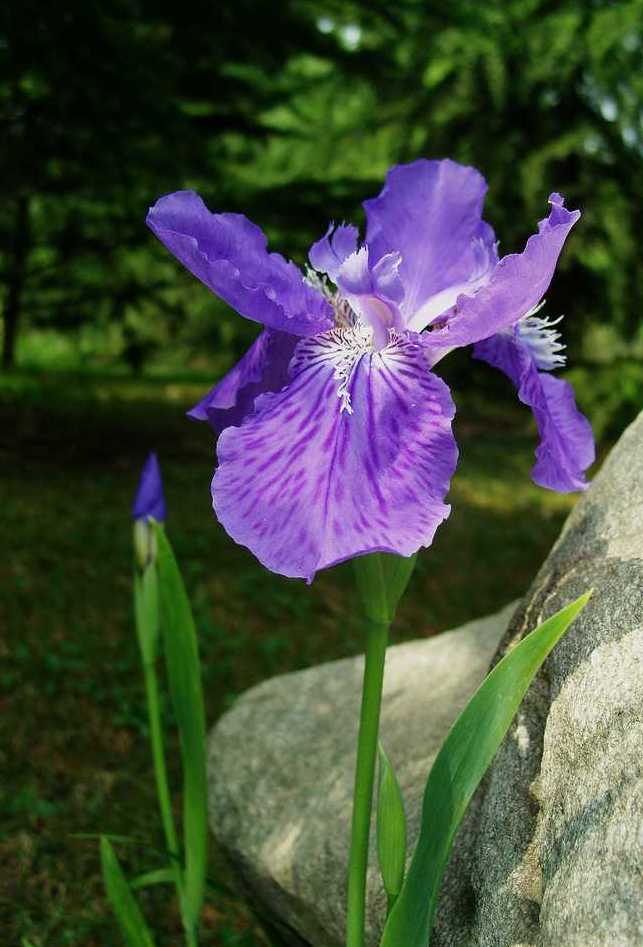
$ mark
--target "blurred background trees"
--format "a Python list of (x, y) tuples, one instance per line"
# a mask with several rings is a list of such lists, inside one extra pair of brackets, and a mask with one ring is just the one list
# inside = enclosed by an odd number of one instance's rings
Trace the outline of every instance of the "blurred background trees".
[(60, 7), (31, 0), (8, 0), (0, 34), (0, 119), (3, 139), (0, 217), (4, 365), (55, 367), (128, 365), (134, 371), (163, 366), (186, 368), (229, 361), (254, 333), (174, 263), (143, 226), (146, 209), (161, 193), (187, 186), (198, 189), (212, 208), (242, 211), (266, 228), (273, 246), (300, 262), (329, 219), (360, 218), (359, 201), (377, 192), (388, 165), (420, 156), (450, 156), (480, 168), (491, 182), (487, 209), (504, 253), (520, 247), (546, 209), (547, 194), (557, 189), (584, 212), (551, 295), (552, 313), (567, 313), (566, 335), (576, 356), (605, 360), (641, 356), (640, 318), (643, 284), (638, 238), (643, 229), (641, 0), (433, 0), (318, 0), (193, 2), (189, 7), (161, 0), (69, 0)]

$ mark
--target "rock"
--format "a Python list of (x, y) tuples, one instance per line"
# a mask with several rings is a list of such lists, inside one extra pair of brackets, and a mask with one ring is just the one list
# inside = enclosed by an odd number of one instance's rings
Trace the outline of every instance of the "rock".
[[(210, 822), (216, 838), (257, 915), (286, 944), (331, 947), (344, 944), (345, 879), (348, 856), (354, 763), (363, 667), (363, 658), (336, 661), (307, 670), (273, 678), (247, 692), (214, 728), (210, 741)], [(395, 767), (407, 802), (411, 837), (417, 834), (423, 787), (434, 756), (454, 720), (484, 676), (514, 608), (511, 604), (498, 613), (436, 637), (388, 648), (383, 702), (382, 741)], [(384, 902), (372, 851), (370, 928), (379, 929)]]
[(643, 413), (616, 445), (589, 491), (576, 506), (511, 625), (495, 660), (528, 630), (589, 588), (595, 589), (590, 604), (552, 654), (525, 699), (516, 720), (470, 810), (450, 866), (441, 901), (433, 947), (641, 947), (643, 939)]
[[(618, 442), (588, 493), (577, 504), (560, 537), (506, 631), (511, 609), (444, 635), (391, 648), (387, 660), (382, 735), (401, 782), (407, 805), (411, 843), (416, 835), (421, 796), (428, 768), (449, 726), (492, 663), (535, 625), (589, 588), (595, 589), (590, 604), (554, 651), (533, 684), (508, 735), (472, 803), (456, 841), (442, 890), (431, 947), (641, 947), (643, 938), (643, 413)], [(255, 909), (284, 944), (340, 947), (343, 943), (345, 880), (361, 661), (353, 658), (271, 680), (247, 693), (214, 729), (210, 744), (210, 812), (213, 831)], [(369, 878), (368, 945), (377, 945), (383, 914), (383, 899), (373, 858)]]

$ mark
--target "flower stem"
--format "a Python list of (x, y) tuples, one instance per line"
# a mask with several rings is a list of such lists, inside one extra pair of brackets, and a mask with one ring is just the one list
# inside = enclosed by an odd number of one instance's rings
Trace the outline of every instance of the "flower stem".
[(169, 854), (173, 860), (178, 859), (179, 851), (175, 827), (172, 813), (164, 751), (160, 709), (158, 683), (155, 665), (144, 661), (144, 674), (151, 745), (159, 806), (166, 844)]
[(196, 934), (192, 929), (185, 928), (186, 942), (187, 947), (198, 947), (198, 939)]
[(159, 806), (166, 845), (174, 870), (174, 880), (182, 916), (185, 938), (187, 947), (197, 947), (198, 941), (197, 934), (187, 919), (183, 907), (183, 897), (184, 893), (183, 874), (179, 858), (179, 846), (172, 811), (164, 749), (164, 743), (160, 707), (158, 681), (155, 663), (144, 659), (143, 664), (151, 745)]
[(196, 946), (196, 935), (187, 923), (184, 907), (184, 882), (177, 835), (172, 810), (167, 772), (157, 670), (158, 645), (160, 628), (158, 600), (158, 577), (155, 563), (146, 561), (142, 570), (134, 573), (134, 595), (136, 627), (142, 661), (150, 739), (158, 802), (167, 851), (170, 859), (188, 947)]
[(371, 816), (385, 658), (389, 630), (399, 601), (405, 590), (414, 568), (417, 556), (405, 557), (382, 553), (372, 553), (358, 558), (353, 562), (359, 595), (368, 630), (366, 650), (356, 765), (349, 864), (346, 947), (363, 947), (365, 933), (366, 887)]
[(348, 902), (346, 947), (363, 947), (365, 927), (366, 887), (370, 826), (384, 668), (389, 626), (389, 622), (370, 620), (368, 626), (368, 634), (366, 650), (354, 789), (348, 887)]

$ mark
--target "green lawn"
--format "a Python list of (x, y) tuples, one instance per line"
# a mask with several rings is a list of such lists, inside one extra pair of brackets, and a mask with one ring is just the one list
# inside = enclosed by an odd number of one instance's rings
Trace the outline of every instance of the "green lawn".
[[(13, 374), (0, 380), (0, 498), (4, 553), (0, 566), (0, 927), (6, 947), (120, 946), (102, 891), (96, 843), (73, 834), (107, 832), (129, 836), (138, 843), (118, 848), (129, 872), (139, 872), (159, 864), (151, 848), (162, 847), (145, 732), (145, 709), (130, 608), (130, 506), (141, 463), (150, 447), (159, 451), (169, 511), (168, 528), (194, 604), (199, 631), (209, 723), (213, 723), (243, 690), (268, 676), (360, 651), (360, 635), (349, 615), (354, 596), (347, 565), (319, 575), (312, 586), (266, 574), (247, 551), (231, 543), (211, 515), (209, 496), (214, 447), (207, 428), (184, 420), (183, 411), (204, 391), (206, 381), (189, 377), (138, 381), (120, 377)], [(396, 624), (396, 640), (427, 636), (493, 610), (524, 592), (576, 499), (539, 490), (528, 478), (535, 443), (527, 413), (512, 402), (509, 408), (463, 409), (456, 427), (462, 457), (452, 490), (453, 515), (422, 557)], [(246, 910), (232, 899), (211, 896), (206, 912), (202, 944), (231, 946), (263, 943)], [(166, 887), (146, 891), (142, 907), (153, 918), (159, 946), (181, 944), (178, 914)], [(225, 872), (213, 854), (212, 877), (225, 881)]]

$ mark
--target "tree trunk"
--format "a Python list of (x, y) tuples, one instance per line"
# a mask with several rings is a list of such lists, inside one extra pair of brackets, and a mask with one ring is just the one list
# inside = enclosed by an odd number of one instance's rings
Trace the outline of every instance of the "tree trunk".
[(15, 361), (15, 350), (18, 328), (22, 311), (23, 292), (25, 283), (27, 259), (30, 247), (29, 216), (29, 199), (25, 193), (17, 198), (12, 244), (9, 259), (9, 270), (7, 280), (3, 315), (4, 321), (2, 364), (5, 369), (11, 368)]

